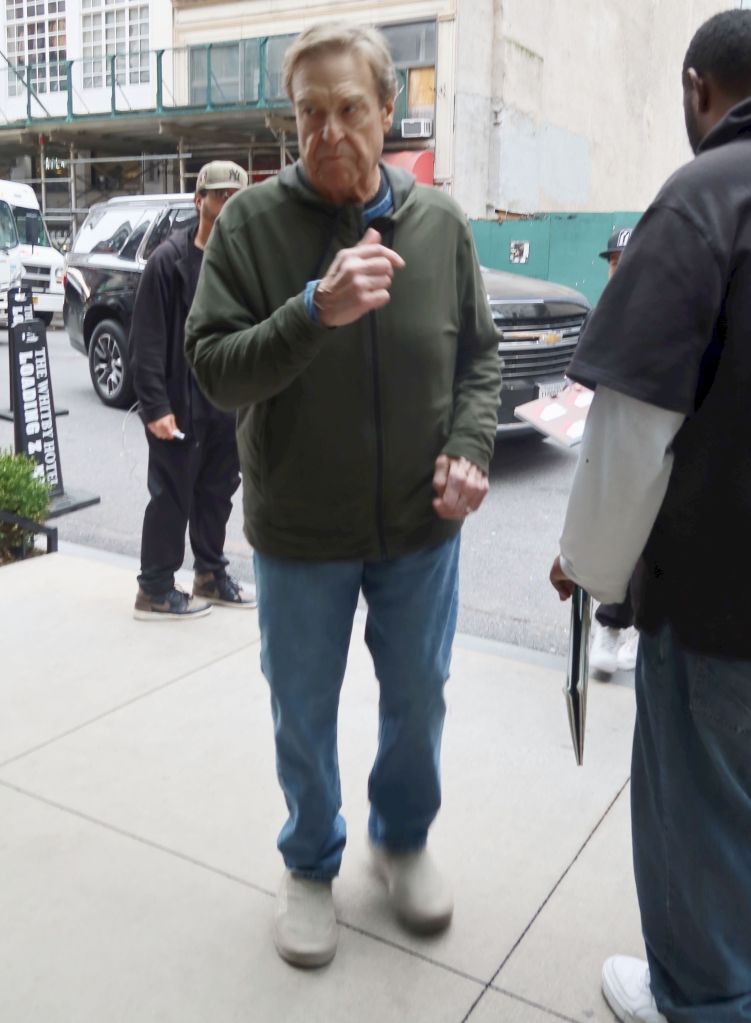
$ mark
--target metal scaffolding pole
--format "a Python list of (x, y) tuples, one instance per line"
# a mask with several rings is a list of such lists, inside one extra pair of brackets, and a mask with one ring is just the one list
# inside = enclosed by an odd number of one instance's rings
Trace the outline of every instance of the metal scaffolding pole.
[(41, 195), (41, 209), (43, 217), (46, 217), (47, 207), (46, 174), (46, 152), (45, 139), (44, 135), (40, 135), (39, 139), (40, 149), (40, 173)]
[(77, 192), (76, 173), (75, 146), (71, 143), (69, 148), (70, 170), (70, 200), (72, 228), (73, 235), (76, 236), (78, 227), (77, 214), (74, 212), (77, 208)]

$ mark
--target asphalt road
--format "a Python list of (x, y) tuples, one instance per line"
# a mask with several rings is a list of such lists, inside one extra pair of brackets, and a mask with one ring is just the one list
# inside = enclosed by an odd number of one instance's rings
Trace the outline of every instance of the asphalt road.
[[(498, 442), (492, 464), (489, 495), (480, 511), (466, 522), (462, 539), (460, 631), (551, 653), (564, 654), (567, 646), (568, 608), (561, 605), (546, 578), (555, 553), (577, 453), (535, 438)], [(88, 491), (99, 495), (102, 503), (55, 519), (60, 539), (138, 558), (141, 525), (146, 499), (146, 444), (138, 417), (104, 407), (92, 390), (86, 359), (71, 348), (64, 330), (52, 329), (48, 334), (53, 389), (56, 406), (69, 409), (69, 415), (57, 418), (63, 479), (66, 491)], [(226, 552), (233, 572), (242, 580), (253, 580), (250, 550), (242, 534), (239, 492), (229, 525)], [(0, 406), (8, 407), (7, 334), (0, 329)], [(13, 448), (13, 431), (10, 423), (0, 419), (0, 448)]]

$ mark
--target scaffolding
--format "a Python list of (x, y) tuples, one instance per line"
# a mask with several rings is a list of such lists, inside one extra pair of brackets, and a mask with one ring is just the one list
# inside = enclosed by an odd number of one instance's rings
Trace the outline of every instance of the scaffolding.
[[(280, 47), (271, 47), (272, 37), (255, 39), (150, 50), (134, 65), (132, 53), (112, 54), (95, 61), (67, 60), (52, 70), (45, 65), (13, 66), (0, 50), (0, 100), (8, 99), (0, 104), (0, 153), (27, 157), (38, 169), (20, 175), (15, 168), (12, 177), (34, 186), (53, 236), (59, 242), (74, 234), (91, 205), (115, 195), (189, 191), (201, 165), (214, 158), (232, 159), (246, 168), (251, 181), (259, 181), (295, 160), (297, 148), (295, 122), (282, 85)], [(400, 70), (395, 124), (406, 114), (406, 73)], [(231, 78), (216, 53), (232, 48), (237, 52), (237, 73)], [(400, 148), (424, 148), (425, 143), (411, 144), (399, 139)], [(62, 204), (63, 194), (58, 186), (67, 186), (67, 195)]]

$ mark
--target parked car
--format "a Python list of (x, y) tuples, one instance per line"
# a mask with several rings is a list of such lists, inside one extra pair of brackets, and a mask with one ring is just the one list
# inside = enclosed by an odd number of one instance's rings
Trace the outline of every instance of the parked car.
[(148, 258), (155, 248), (174, 231), (192, 226), (197, 219), (193, 194), (117, 197), (92, 207), (66, 256), (65, 293), (63, 316), (71, 345), (87, 356), (94, 391), (105, 405), (118, 408), (129, 408), (135, 401), (128, 347), (128, 340), (134, 300), (140, 276)]
[[(192, 194), (114, 198), (91, 209), (67, 256), (64, 318), (72, 346), (88, 356), (91, 377), (96, 393), (106, 405), (127, 409), (134, 401), (128, 342), (133, 303), (139, 279), (149, 255), (172, 231), (189, 226), (196, 220)], [(513, 417), (517, 405), (560, 390), (589, 305), (585, 297), (574, 290), (545, 281), (482, 268), (493, 318), (499, 336), (498, 349), (503, 366), (503, 381), (498, 419), (498, 434), (532, 431), (531, 427)]]
[(502, 365), (501, 401), (498, 413), (497, 435), (501, 436), (513, 433), (535, 433), (534, 428), (515, 418), (514, 408), (534, 399), (558, 393), (565, 384), (565, 373), (576, 346), (583, 323), (590, 309), (590, 304), (582, 294), (568, 287), (516, 274), (482, 268), (493, 318), (499, 336), (498, 350)]

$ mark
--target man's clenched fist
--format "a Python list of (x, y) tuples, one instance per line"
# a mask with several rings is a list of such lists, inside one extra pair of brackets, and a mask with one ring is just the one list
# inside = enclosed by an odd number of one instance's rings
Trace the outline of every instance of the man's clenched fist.
[(404, 268), (404, 260), (394, 251), (381, 244), (381, 235), (370, 227), (356, 247), (339, 251), (335, 257), (325, 277), (320, 281), (314, 296), (314, 303), (318, 311), (320, 322), (327, 327), (341, 326), (354, 322), (370, 311), (386, 305), (389, 301), (394, 269)]

